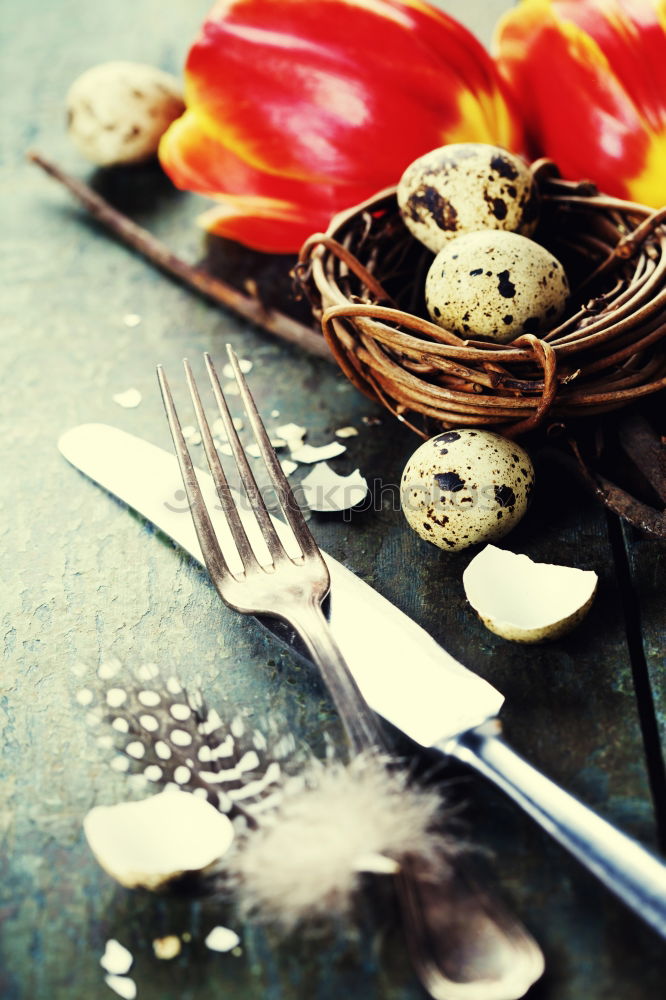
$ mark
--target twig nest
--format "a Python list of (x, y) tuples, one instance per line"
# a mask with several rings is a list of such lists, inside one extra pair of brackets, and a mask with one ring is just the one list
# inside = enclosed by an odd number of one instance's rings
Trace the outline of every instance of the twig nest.
[(520, 555), (488, 544), (470, 563), (463, 575), (463, 583), (467, 599), (489, 630), (507, 639), (525, 643), (533, 643), (557, 638), (569, 632), (585, 615), (591, 606), (596, 592), (598, 578), (595, 572), (566, 566), (533, 562), (527, 555)]
[(186, 874), (204, 873), (224, 855), (232, 843), (234, 834), (231, 821), (201, 797), (175, 789), (168, 789), (145, 800), (94, 807), (84, 818), (84, 831), (90, 847), (101, 867), (119, 883), (128, 888), (163, 889), (171, 882)]
[(463, 235), (449, 242), (437, 255), (428, 272), (425, 289), (426, 306), (434, 322), (465, 337), (486, 337), (498, 343), (506, 343), (524, 334), (535, 334), (552, 326), (564, 313), (569, 293), (569, 286), (563, 266), (548, 250), (524, 236), (510, 232), (486, 230)]
[(184, 112), (184, 106), (180, 83), (174, 76), (152, 66), (134, 62), (112, 61), (93, 67), (76, 79), (68, 92), (66, 103), (69, 135), (75, 145), (86, 158), (98, 166), (106, 166), (135, 163), (147, 159), (155, 154), (161, 137), (171, 123)]
[(405, 518), (419, 536), (448, 551), (459, 551), (477, 543), (502, 538), (520, 521), (526, 511), (534, 482), (534, 470), (528, 454), (522, 447), (494, 432), (472, 429), (446, 431), (427, 441), (419, 447), (406, 464), (401, 481), (401, 505)]
[(414, 237), (435, 253), (459, 234), (486, 229), (514, 231), (527, 235), (533, 233), (538, 221), (539, 196), (535, 182), (528, 166), (521, 158), (499, 147), (480, 143), (448, 144), (431, 151), (413, 162), (404, 172), (397, 187), (398, 204), (405, 224)]
[(434, 257), (411, 233), (400, 213), (395, 188), (387, 189), (333, 218), (326, 234), (314, 234), (302, 248), (297, 272), (322, 326), (323, 334), (338, 365), (353, 385), (386, 408), (424, 439), (447, 428), (492, 427), (513, 438), (548, 423), (609, 412), (666, 387), (666, 208), (657, 211), (601, 194), (589, 182), (561, 180), (554, 163), (542, 159), (529, 168), (540, 190), (540, 223), (535, 236), (564, 266), (572, 289), (565, 316), (535, 334), (525, 334), (506, 345), (444, 329), (428, 318), (423, 295), (424, 277)]

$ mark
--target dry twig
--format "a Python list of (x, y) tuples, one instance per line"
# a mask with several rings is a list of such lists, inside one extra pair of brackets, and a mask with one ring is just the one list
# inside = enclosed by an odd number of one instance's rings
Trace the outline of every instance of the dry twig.
[(331, 354), (322, 336), (313, 329), (274, 309), (265, 307), (257, 296), (249, 296), (223, 281), (181, 259), (147, 230), (116, 209), (86, 184), (68, 174), (55, 164), (33, 151), (28, 154), (28, 160), (38, 166), (67, 189), (94, 219), (126, 245), (164, 272), (218, 304), (233, 311), (275, 336), (320, 357), (332, 360)]

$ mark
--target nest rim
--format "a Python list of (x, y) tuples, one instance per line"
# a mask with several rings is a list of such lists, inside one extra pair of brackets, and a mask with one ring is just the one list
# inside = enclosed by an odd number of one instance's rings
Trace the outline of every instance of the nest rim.
[(537, 335), (524, 333), (508, 344), (461, 336), (434, 323), (423, 314), (405, 309), (382, 271), (384, 249), (398, 269), (417, 259), (420, 272), (435, 256), (413, 238), (401, 221), (394, 187), (389, 187), (334, 216), (326, 233), (315, 233), (303, 244), (296, 273), (308, 296), (330, 350), (344, 374), (360, 391), (377, 401), (424, 439), (438, 430), (466, 426), (487, 427), (510, 437), (519, 436), (545, 423), (605, 413), (666, 387), (666, 207), (656, 211), (646, 206), (600, 194), (589, 181), (563, 181), (553, 161), (540, 160), (530, 165), (545, 210), (553, 220), (579, 224), (571, 253), (588, 262), (583, 280), (572, 284), (573, 304), (558, 325)]

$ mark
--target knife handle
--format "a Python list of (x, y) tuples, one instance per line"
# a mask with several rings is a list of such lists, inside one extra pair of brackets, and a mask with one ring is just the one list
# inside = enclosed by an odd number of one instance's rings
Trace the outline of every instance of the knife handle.
[(512, 749), (501, 736), (501, 725), (496, 719), (440, 745), (443, 751), (470, 766), (497, 785), (621, 899), (661, 935), (666, 938), (666, 866), (636, 841), (620, 831), (540, 772)]

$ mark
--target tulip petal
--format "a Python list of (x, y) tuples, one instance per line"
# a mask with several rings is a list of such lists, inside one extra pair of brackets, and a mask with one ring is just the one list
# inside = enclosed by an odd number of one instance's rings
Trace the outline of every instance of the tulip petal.
[(306, 235), (325, 227), (332, 216), (396, 182), (407, 165), (418, 156), (447, 142), (484, 141), (522, 150), (522, 131), (493, 60), (466, 28), (422, 0), (218, 0), (188, 55), (186, 70), (186, 114), (167, 131), (160, 148), (161, 163), (178, 186), (214, 197), (220, 206), (206, 217), (208, 226), (256, 248), (295, 252)]
[(370, 192), (395, 181), (404, 166), (421, 153), (444, 142), (461, 123), (458, 95), (468, 90), (476, 96), (483, 138), (504, 143), (515, 138), (509, 113), (497, 124), (494, 117), (495, 101), (501, 95), (492, 62), (479, 43), (458, 23), (425, 3), (400, 3), (389, 0), (318, 0), (313, 4), (296, 0), (224, 0), (213, 9), (188, 57), (186, 72), (186, 101), (196, 107), (206, 130), (252, 165), (267, 171), (318, 182), (349, 183), (358, 178), (361, 162)]
[(519, 93), (533, 155), (546, 155), (555, 160), (564, 175), (574, 179), (591, 178), (604, 192), (657, 207), (666, 202), (666, 19), (663, 0), (551, 0), (524, 0), (501, 19), (496, 36), (499, 64), (515, 94)]
[(243, 243), (259, 251), (273, 253), (294, 253), (314, 230), (326, 229), (331, 218), (342, 206), (351, 205), (361, 200), (365, 192), (352, 186), (326, 186), (307, 184), (260, 171), (246, 163), (202, 130), (195, 114), (188, 110), (162, 137), (159, 154), (163, 166), (177, 187), (208, 195), (220, 203), (200, 217), (199, 222), (209, 231)]
[[(248, 196), (222, 199), (219, 206), (209, 209), (198, 217), (197, 222), (210, 233), (238, 242), (259, 252), (273, 254), (293, 254), (314, 231), (312, 213), (296, 205)], [(322, 226), (314, 228), (325, 230), (328, 220), (322, 219)]]

